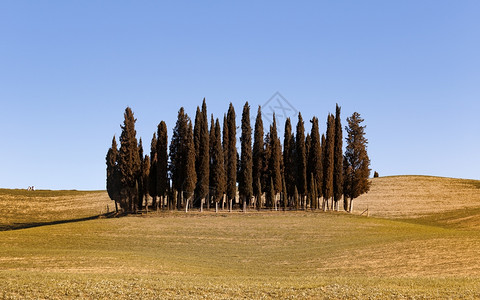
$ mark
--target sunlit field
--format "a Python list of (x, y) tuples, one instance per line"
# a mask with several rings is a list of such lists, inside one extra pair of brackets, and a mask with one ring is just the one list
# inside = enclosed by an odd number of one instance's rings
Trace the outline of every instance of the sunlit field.
[[(124, 299), (141, 298), (216, 299), (239, 298), (289, 298), (293, 299), (344, 298), (376, 299), (441, 298), (480, 298), (480, 263), (477, 256), (480, 248), (480, 234), (478, 227), (480, 212), (480, 182), (427, 177), (421, 177), (424, 186), (411, 195), (412, 177), (374, 178), (371, 192), (357, 200), (355, 213), (298, 211), (226, 212), (162, 212), (115, 218), (100, 215), (114, 207), (105, 192), (49, 192), (43, 196), (32, 196), (34, 192), (1, 190), (0, 205), (2, 213), (0, 239), (0, 298), (45, 298), (54, 299), (77, 298), (111, 298)], [(445, 187), (440, 203), (430, 198), (437, 197), (439, 187)], [(12, 230), (30, 222), (41, 226)], [(368, 204), (370, 217), (358, 216)], [(56, 219), (76, 221), (57, 224), (52, 224)], [(459, 198), (456, 204), (441, 204), (455, 198)], [(93, 219), (78, 221), (91, 215)]]

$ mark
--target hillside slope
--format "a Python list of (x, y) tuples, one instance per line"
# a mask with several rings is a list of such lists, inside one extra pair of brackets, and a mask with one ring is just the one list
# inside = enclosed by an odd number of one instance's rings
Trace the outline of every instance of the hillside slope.
[(354, 200), (354, 209), (356, 213), (361, 213), (368, 207), (370, 216), (374, 216), (390, 218), (415, 218), (461, 210), (473, 210), (480, 207), (480, 181), (476, 180), (459, 179), (438, 177), (422, 176), (392, 176), (372, 179), (372, 184), (370, 192)]

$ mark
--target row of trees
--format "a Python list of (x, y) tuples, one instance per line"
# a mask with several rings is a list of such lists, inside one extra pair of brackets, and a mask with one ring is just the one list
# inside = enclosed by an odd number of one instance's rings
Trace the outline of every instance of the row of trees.
[(252, 142), (252, 132), (249, 103), (245, 103), (241, 117), (240, 156), (237, 152), (237, 126), (234, 106), (230, 103), (228, 111), (224, 116), (222, 129), (219, 120), (211, 115), (209, 128), (206, 102), (204, 98), (202, 106), (197, 108), (194, 125), (182, 106), (179, 111), (172, 138), (168, 146), (167, 125), (161, 121), (151, 141), (150, 154), (144, 155), (142, 141), (137, 142), (134, 115), (128, 106), (125, 111), (119, 150), (114, 136), (111, 147), (107, 153), (107, 190), (110, 197), (125, 213), (148, 207), (147, 195), (151, 196), (153, 209), (187, 209), (192, 206), (202, 209), (215, 205), (216, 210), (227, 205), (230, 211), (235, 205), (247, 210), (247, 207), (276, 209), (309, 209), (338, 210), (343, 197), (343, 209), (353, 211), (353, 199), (369, 190), (370, 161), (366, 150), (367, 146), (362, 118), (355, 112), (347, 120), (346, 150), (343, 154), (343, 133), (340, 114), (342, 109), (337, 105), (335, 115), (328, 114), (325, 134), (320, 135), (318, 117), (312, 117), (310, 132), (305, 135), (305, 125), (300, 112), (294, 133), (290, 118), (286, 119), (283, 141), (283, 147), (278, 135), (275, 113), (268, 132), (264, 133), (261, 106), (257, 111)]

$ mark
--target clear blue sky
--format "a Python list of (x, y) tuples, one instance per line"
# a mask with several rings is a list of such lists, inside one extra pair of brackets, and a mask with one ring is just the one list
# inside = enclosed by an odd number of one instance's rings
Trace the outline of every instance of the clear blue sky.
[(480, 179), (480, 55), (480, 1), (474, 1), (236, 1), (17, 1), (0, 1), (0, 187), (25, 188), (30, 185), (50, 189), (105, 189), (105, 155), (114, 134), (118, 137), (125, 107), (131, 106), (137, 119), (137, 134), (148, 148), (157, 124), (165, 119), (171, 136), (178, 109), (183, 105), (191, 117), (205, 96), (209, 112), (222, 119), (231, 101), (240, 115), (244, 101), (249, 101), (253, 113), (278, 91), (296, 109), (302, 112), (306, 121), (314, 115), (320, 117), (320, 130), (324, 132), (327, 114), (334, 111), (337, 101), (342, 107), (343, 125), (347, 116), (357, 111), (364, 117), (372, 167), (382, 175), (419, 174)]

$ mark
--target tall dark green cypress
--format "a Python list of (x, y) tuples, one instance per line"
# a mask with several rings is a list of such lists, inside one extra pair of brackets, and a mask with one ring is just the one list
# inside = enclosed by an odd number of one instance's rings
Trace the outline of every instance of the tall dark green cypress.
[(353, 210), (353, 200), (362, 194), (368, 192), (370, 188), (370, 181), (368, 180), (370, 173), (370, 160), (367, 153), (367, 147), (368, 141), (365, 137), (365, 130), (366, 126), (362, 126), (363, 120), (358, 112), (354, 112), (351, 117), (347, 118), (348, 125), (346, 128), (347, 134), (346, 141), (347, 143), (345, 155), (345, 164), (344, 169), (346, 169), (344, 191), (345, 196), (350, 198), (350, 204), (348, 209), (351, 213)]
[(335, 139), (334, 141), (335, 129), (335, 121), (333, 115), (329, 114), (327, 120), (326, 142), (325, 144), (323, 166), (324, 166), (323, 183), (323, 195), (325, 203), (327, 209), (329, 206), (329, 199), (333, 197), (333, 184), (334, 162), (334, 147)]
[[(213, 155), (215, 139), (215, 121), (213, 115), (214, 114), (211, 114), (211, 118), (209, 136), (209, 200), (207, 202), (207, 207), (209, 207), (211, 201), (215, 201), (212, 199), (214, 195), (210, 193), (214, 193), (213, 189), (212, 191), (213, 185), (213, 175), (212, 171), (214, 167), (213, 162), (212, 155)], [(220, 148), (221, 146), (221, 139), (220, 141)], [(222, 156), (223, 154), (223, 149), (222, 151)]]
[(152, 207), (154, 208), (158, 208), (157, 195), (157, 167), (158, 169), (157, 162), (157, 150), (156, 152), (157, 140), (156, 133), (154, 133), (151, 141), (150, 156), (150, 166), (148, 182), (148, 188), (149, 186), (148, 192), (149, 194), (152, 198)]
[(295, 155), (296, 159), (296, 185), (298, 192), (300, 195), (300, 202), (303, 202), (304, 197), (306, 196), (307, 190), (307, 160), (305, 142), (305, 136), (304, 121), (300, 112), (298, 115), (298, 121), (296, 129), (296, 137), (295, 141), (296, 147), (296, 151)]
[[(185, 114), (183, 106), (179, 111), (176, 124), (173, 130), (172, 139), (170, 145), (170, 169), (172, 181), (172, 186), (174, 190), (178, 191), (179, 198), (187, 188), (187, 180), (186, 182), (187, 174), (187, 160), (189, 153), (189, 145), (187, 141), (188, 137), (187, 135), (192, 135), (192, 133), (189, 134), (189, 126), (191, 126), (191, 121), (187, 114)], [(180, 201), (177, 200), (177, 207), (180, 208)], [(193, 139), (192, 137), (192, 146), (194, 151)], [(160, 134), (159, 139), (160, 141)]]
[(227, 145), (227, 198), (233, 202), (236, 197), (237, 169), (237, 161), (236, 138), (236, 117), (234, 108), (232, 102), (230, 104), (227, 115), (228, 140)]
[(286, 198), (290, 198), (293, 197), (295, 184), (296, 184), (296, 179), (295, 146), (295, 139), (292, 130), (291, 121), (288, 117), (285, 123), (284, 140), (283, 162), (284, 166), (284, 175), (286, 183)]
[(193, 130), (191, 121), (189, 121), (187, 129), (185, 151), (185, 169), (184, 173), (185, 175), (184, 196), (188, 209), (189, 202), (191, 205), (194, 191), (197, 182), (197, 178), (195, 170), (195, 146), (193, 140)]
[(195, 197), (198, 205), (207, 198), (209, 187), (209, 138), (207, 114), (206, 108), (206, 104), (205, 99), (203, 99), (202, 110), (201, 112), (197, 106), (197, 113), (195, 127), (195, 133), (194, 137), (195, 145), (196, 161), (195, 165), (197, 177), (197, 182), (195, 190)]
[(106, 156), (107, 172), (107, 180), (106, 185), (108, 194), (111, 200), (115, 201), (116, 212), (118, 208), (117, 201), (121, 201), (120, 188), (120, 180), (118, 167), (117, 163), (118, 159), (118, 152), (116, 140), (115, 135), (112, 140), (112, 146), (108, 151)]
[(228, 150), (229, 134), (228, 127), (227, 116), (228, 115), (224, 114), (223, 122), (222, 141), (223, 150), (224, 156), (225, 179), (225, 184), (226, 184), (225, 189), (225, 193), (227, 196), (227, 179), (228, 173), (227, 168), (228, 170)]
[(311, 182), (312, 170), (313, 169), (312, 164), (310, 153), (312, 142), (312, 140), (310, 134), (311, 133), (307, 133), (305, 140), (306, 158), (307, 162), (306, 166), (307, 176), (306, 175), (307, 181), (307, 186), (306, 195), (308, 199), (306, 199), (306, 201), (305, 208), (311, 199), (310, 194), (311, 196), (310, 192), (312, 188)]
[(221, 140), (221, 130), (219, 120), (217, 119), (213, 130), (214, 132), (214, 137), (212, 143), (212, 152), (211, 157), (212, 167), (211, 172), (213, 196), (214, 200), (216, 204), (216, 210), (218, 210), (218, 203), (223, 200), (223, 194), (225, 193), (226, 185), (225, 179), (224, 156)]
[(264, 193), (268, 193), (269, 191), (269, 187), (271, 174), (270, 169), (270, 161), (272, 154), (272, 152), (270, 140), (270, 131), (268, 131), (265, 136), (264, 142), (263, 161), (262, 180), (261, 184)]
[(140, 162), (140, 172), (137, 179), (137, 191), (138, 195), (136, 209), (141, 210), (142, 208), (145, 191), (144, 175), (145, 171), (144, 169), (145, 165), (144, 166), (143, 146), (142, 139), (140, 138), (139, 140), (138, 151)]
[[(169, 188), (168, 169), (168, 135), (166, 123), (162, 120), (157, 127), (157, 135), (158, 135), (156, 147), (157, 165), (157, 173), (156, 188), (157, 194), (160, 198), (162, 206), (166, 196)], [(170, 203), (172, 204), (175, 199), (169, 199)], [(169, 205), (170, 209), (174, 205)]]
[[(142, 160), (142, 167), (141, 182), (142, 186), (141, 193), (141, 199), (146, 201), (145, 202), (145, 207), (148, 211), (148, 198), (146, 197), (149, 192), (149, 187), (150, 179), (149, 181), (150, 171), (150, 166), (151, 164), (149, 155), (145, 155), (143, 159)], [(141, 209), (143, 204), (142, 202), (139, 202), (139, 208)]]
[(343, 135), (341, 121), (341, 108), (336, 103), (335, 126), (334, 165), (333, 188), (333, 194), (335, 205), (336, 210), (338, 211), (339, 202), (343, 194), (343, 143), (342, 145)]
[(274, 184), (275, 194), (281, 193), (282, 189), (282, 183), (281, 166), (280, 162), (282, 158), (281, 151), (281, 146), (278, 138), (275, 113), (273, 115), (273, 122), (270, 128), (270, 140), (271, 154), (269, 167), (270, 171), (270, 176), (272, 179)]
[(263, 169), (264, 151), (264, 131), (262, 117), (261, 108), (259, 105), (255, 124), (254, 140), (253, 149), (253, 164), (252, 168), (253, 186), (254, 191), (257, 198), (257, 204), (259, 201), (259, 197), (261, 197), (262, 186), (261, 182)]
[[(320, 138), (318, 122), (318, 118), (314, 117), (312, 120), (311, 141), (311, 144), (309, 152), (311, 165), (311, 173), (314, 177), (315, 196), (317, 197), (321, 196), (323, 175), (322, 156), (321, 142)], [(313, 199), (313, 209), (318, 209), (318, 198)]]
[(250, 122), (250, 107), (247, 101), (243, 108), (241, 126), (242, 132), (240, 140), (241, 140), (241, 152), (240, 167), (239, 190), (239, 195), (243, 200), (243, 204), (244, 210), (253, 195), (253, 184), (252, 169), (253, 165), (252, 150), (252, 132)]
[(120, 204), (123, 210), (127, 212), (131, 212), (134, 211), (138, 196), (138, 178), (140, 174), (141, 167), (141, 163), (138, 150), (138, 145), (136, 136), (135, 123), (136, 121), (133, 113), (130, 107), (127, 107), (124, 114), (124, 121), (120, 138), (120, 148), (118, 158), (118, 167), (120, 175), (121, 195), (121, 199)]

